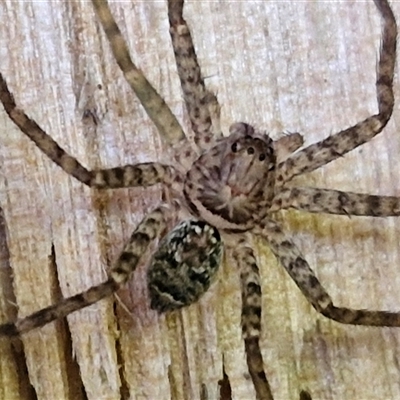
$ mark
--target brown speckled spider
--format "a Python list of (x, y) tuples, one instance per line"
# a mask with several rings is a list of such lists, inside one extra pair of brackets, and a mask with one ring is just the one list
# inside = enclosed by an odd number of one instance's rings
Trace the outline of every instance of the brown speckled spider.
[[(171, 164), (150, 163), (89, 172), (56, 145), (56, 143), (22, 112), (18, 110), (3, 79), (0, 93), (2, 102), (11, 119), (36, 143), (39, 148), (68, 173), (89, 186), (101, 189), (135, 186), (148, 186), (158, 183), (164, 183), (164, 203), (146, 217), (138, 227), (110, 272), (108, 281), (87, 291), (18, 321), (0, 326), (0, 333), (10, 336), (26, 332), (95, 302), (112, 293), (128, 279), (140, 260), (141, 256), (153, 240), (163, 239), (153, 258), (149, 274), (149, 289), (152, 296), (152, 307), (160, 311), (167, 311), (190, 304), (198, 299), (208, 288), (220, 263), (223, 243), (227, 259), (234, 257), (241, 272), (242, 294), (242, 326), (250, 373), (259, 398), (272, 398), (263, 369), (258, 340), (260, 332), (261, 296), (257, 265), (252, 243), (252, 235), (266, 239), (272, 251), (317, 311), (337, 321), (350, 324), (389, 326), (400, 326), (400, 316), (396, 313), (348, 309), (335, 307), (294, 244), (272, 218), (272, 214), (282, 209), (293, 208), (312, 212), (353, 215), (388, 216), (400, 215), (399, 200), (394, 197), (384, 197), (317, 189), (286, 186), (296, 176), (317, 169), (369, 140), (383, 129), (391, 115), (394, 101), (392, 87), (396, 40), (396, 27), (394, 18), (386, 1), (375, 1), (384, 19), (383, 41), (378, 69), (377, 90), (379, 113), (352, 127), (298, 152), (284, 160), (283, 156), (296, 150), (301, 143), (299, 135), (293, 135), (276, 142), (247, 124), (240, 123), (232, 124), (229, 138), (223, 138), (219, 129), (219, 107), (215, 96), (206, 90), (197, 63), (188, 29), (182, 17), (182, 2), (171, 1), (169, 13), (173, 43), (186, 104), (191, 121), (195, 145), (186, 140), (181, 127), (157, 94), (131, 62), (119, 31), (104, 2), (94, 2), (118, 63), (162, 136), (171, 147)], [(176, 270), (182, 272), (178, 279), (170, 274)], [(176, 226), (168, 235), (168, 226)]]

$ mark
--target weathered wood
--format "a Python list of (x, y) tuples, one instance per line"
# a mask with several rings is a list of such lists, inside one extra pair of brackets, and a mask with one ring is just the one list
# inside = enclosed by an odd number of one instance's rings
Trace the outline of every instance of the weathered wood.
[[(175, 317), (159, 317), (148, 308), (144, 265), (135, 275), (134, 282), (118, 294), (115, 310), (112, 298), (69, 316), (68, 322), (55, 323), (25, 335), (21, 342), (0, 339), (0, 397), (6, 399), (29, 399), (34, 389), (39, 399), (80, 399), (85, 391), (89, 399), (218, 399), (223, 360), (235, 400), (255, 398), (247, 371), (240, 329), (240, 293), (238, 276), (233, 265), (224, 265), (219, 284), (200, 302)], [(376, 112), (375, 87), (375, 67), (380, 34), (380, 18), (372, 2), (246, 2), (189, 2), (185, 8), (207, 84), (217, 92), (222, 108), (223, 132), (234, 121), (244, 120), (272, 132), (300, 131), (309, 145)], [(65, 149), (91, 168), (162, 159), (161, 142), (155, 130), (117, 68), (89, 2), (6, 2), (0, 4), (0, 32), (0, 66), (18, 102)], [(159, 201), (159, 189), (131, 189), (102, 193), (84, 188), (46, 158), (1, 114), (0, 133), (0, 205), (3, 210), (8, 246), (2, 242), (1, 306), (5, 308), (2, 322), (16, 317), (11, 304), (16, 301), (20, 317), (56, 302), (60, 295), (69, 296), (105, 279), (107, 269), (140, 219)], [(400, 329), (341, 326), (316, 314), (266, 249), (260, 263), (263, 278), (264, 310), (263, 354), (270, 383), (277, 399), (296, 399), (301, 388), (307, 388), (315, 399), (396, 399), (400, 383), (398, 366)], [(349, 218), (286, 212), (282, 216), (310, 264), (339, 306), (400, 310), (399, 225), (396, 219)], [(115, 3), (111, 6), (128, 40), (134, 59), (180, 119), (186, 121), (168, 33), (165, 3), (156, 2)], [(400, 138), (395, 127), (400, 118), (397, 106), (393, 120), (377, 139), (328, 166), (296, 181), (315, 186), (399, 196)], [(400, 4), (392, 3), (396, 17), (400, 18)], [(10, 273), (13, 279), (14, 299), (10, 290)]]

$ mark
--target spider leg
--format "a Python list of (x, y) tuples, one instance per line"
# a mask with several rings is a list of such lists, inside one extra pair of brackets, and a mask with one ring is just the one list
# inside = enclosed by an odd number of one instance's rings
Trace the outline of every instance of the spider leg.
[(299, 133), (290, 133), (274, 141), (273, 144), (276, 155), (277, 163), (278, 163), (284, 160), (303, 145), (304, 141), (303, 136)]
[(394, 70), (396, 58), (396, 47), (397, 27), (395, 19), (387, 0), (374, 0), (375, 4), (380, 12), (384, 22), (380, 52), (380, 56), (377, 68), (377, 75), (376, 86), (378, 106), (378, 114), (371, 116), (358, 124), (331, 136), (319, 142), (309, 146), (295, 154), (277, 166), (277, 180), (278, 184), (283, 184), (298, 175), (310, 172), (334, 160), (370, 140), (379, 133), (380, 133), (390, 119), (394, 105), (393, 84)]
[(400, 198), (393, 196), (381, 196), (348, 192), (334, 190), (315, 188), (297, 187), (285, 188), (274, 198), (270, 211), (273, 212), (283, 209), (292, 208), (313, 213), (322, 213), (342, 215), (370, 216), (377, 217), (400, 216)]
[(316, 310), (328, 318), (344, 324), (359, 325), (400, 327), (400, 312), (394, 312), (354, 309), (334, 306), (332, 300), (319, 281), (305, 260), (296, 246), (286, 234), (282, 230), (275, 221), (269, 220), (264, 222), (263, 229), (255, 232), (267, 240), (272, 251), (307, 299)]
[(170, 26), (170, 33), (183, 94), (194, 134), (195, 143), (203, 150), (208, 149), (221, 134), (219, 121), (220, 117), (220, 107), (217, 99), (215, 95), (206, 89), (197, 58), (189, 28), (182, 14), (184, 0), (168, 0), (168, 14)]
[(173, 144), (178, 142), (184, 139), (185, 135), (178, 121), (164, 101), (158, 93), (148, 81), (141, 71), (136, 66), (131, 59), (128, 48), (123, 36), (112, 15), (110, 9), (106, 0), (92, 0), (93, 5), (109, 42), (114, 56), (126, 80), (141, 102), (151, 120), (153, 121), (162, 137), (166, 139), (168, 143)]
[(71, 313), (93, 304), (102, 299), (112, 294), (122, 285), (126, 283), (136, 268), (143, 254), (145, 254), (152, 241), (160, 237), (166, 231), (168, 222), (171, 217), (170, 210), (165, 207), (159, 207), (143, 219), (131, 236), (129, 240), (109, 274), (108, 280), (81, 293), (62, 300), (58, 303), (43, 309), (26, 317), (19, 319), (15, 322), (0, 325), (0, 336), (16, 336), (24, 333), (36, 328), (41, 327), (54, 320), (65, 317)]
[(264, 371), (262, 355), (260, 349), (259, 340), (261, 329), (261, 288), (259, 271), (254, 254), (251, 248), (244, 243), (241, 243), (231, 250), (233, 258), (237, 264), (240, 272), (240, 276), (242, 297), (242, 314), (241, 319), (242, 329), (242, 333), (244, 340), (248, 367), (254, 386), (258, 400), (272, 400), (273, 398), (269, 384)]
[(21, 109), (17, 108), (14, 98), (9, 89), (4, 78), (0, 73), (0, 100), (10, 118), (20, 129), (24, 133), (54, 162), (62, 168), (67, 173), (86, 185), (100, 189), (107, 188), (111, 188), (132, 187), (137, 186), (144, 187), (153, 185), (162, 182), (169, 181), (173, 173), (172, 167), (158, 163), (146, 163), (134, 165), (127, 165), (108, 169), (94, 170), (88, 170), (84, 167), (73, 157), (67, 153), (33, 120), (28, 117)]

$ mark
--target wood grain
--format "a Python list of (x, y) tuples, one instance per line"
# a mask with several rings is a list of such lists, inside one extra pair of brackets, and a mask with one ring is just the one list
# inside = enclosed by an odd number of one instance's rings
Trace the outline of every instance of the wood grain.
[[(231, 385), (233, 399), (254, 399), (254, 392), (247, 371), (240, 327), (240, 283), (234, 265), (224, 265), (219, 282), (202, 301), (174, 317), (160, 317), (149, 309), (144, 266), (135, 274), (134, 281), (114, 299), (106, 300), (61, 321), (25, 335), (21, 341), (0, 340), (0, 399), (51, 399), (171, 399), (218, 399), (223, 362)], [(217, 93), (222, 109), (222, 125), (224, 133), (232, 122), (245, 120), (276, 135), (281, 131), (301, 132), (309, 145), (376, 112), (375, 70), (380, 34), (380, 19), (372, 2), (218, 2), (188, 2), (185, 10), (207, 84)], [(162, 159), (162, 145), (156, 131), (120, 74), (89, 2), (7, 1), (0, 3), (0, 33), (0, 66), (18, 102), (64, 148), (88, 167), (110, 167), (122, 164)], [(80, 291), (104, 280), (106, 271), (143, 215), (159, 202), (159, 188), (120, 190), (102, 193), (85, 188), (44, 157), (2, 114), (0, 126), (0, 205), (4, 214), (4, 228), (0, 233), (2, 322), (15, 318), (15, 302), (20, 317)], [(315, 399), (396, 399), (400, 391), (399, 359), (400, 329), (341, 326), (316, 314), (266, 248), (260, 245), (264, 300), (262, 349), (268, 375), (276, 400), (297, 399), (300, 389), (308, 389)], [(400, 310), (399, 225), (396, 219), (352, 218), (285, 212), (280, 217), (338, 306)], [(111, 4), (137, 63), (187, 129), (187, 123), (169, 39), (165, 4), (161, 2), (125, 2)], [(370, 143), (317, 172), (297, 180), (306, 185), (400, 196), (399, 122), (398, 106), (386, 130)], [(400, 20), (400, 4), (393, 3), (394, 13)], [(396, 99), (400, 100), (396, 79)]]

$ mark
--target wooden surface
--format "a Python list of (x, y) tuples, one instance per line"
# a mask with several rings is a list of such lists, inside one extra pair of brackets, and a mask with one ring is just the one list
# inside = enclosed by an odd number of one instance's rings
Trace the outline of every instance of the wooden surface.
[[(129, 399), (218, 399), (223, 360), (232, 389), (232, 399), (255, 399), (246, 365), (240, 330), (240, 291), (234, 266), (223, 266), (219, 282), (202, 301), (173, 318), (160, 317), (148, 308), (144, 265), (135, 273), (134, 281), (115, 298), (105, 300), (64, 320), (29, 333), (20, 340), (0, 339), (0, 399), (70, 399)], [(276, 135), (281, 131), (302, 132), (307, 146), (376, 112), (375, 70), (380, 34), (380, 19), (372, 2), (276, 2), (188, 2), (185, 9), (207, 84), (217, 93), (222, 109), (222, 122), (224, 133), (232, 122), (245, 120)], [(61, 295), (70, 296), (106, 279), (106, 271), (141, 218), (159, 201), (159, 188), (120, 190), (104, 193), (89, 190), (53, 164), (2, 114), (0, 118), (0, 291), (1, 321), (8, 321), (17, 315), (24, 316), (55, 302)], [(117, 69), (89, 2), (7, 1), (0, 3), (0, 44), (0, 66), (19, 104), (68, 152), (90, 168), (163, 159), (160, 138)], [(267, 249), (262, 248), (260, 260), (263, 282), (263, 326), (262, 348), (267, 372), (276, 400), (297, 399), (300, 389), (308, 389), (315, 399), (397, 399), (400, 395), (399, 357), (400, 329), (343, 326), (317, 315)], [(338, 306), (400, 310), (400, 231), (398, 219), (351, 218), (286, 212), (279, 216)], [(186, 121), (168, 33), (165, 2), (118, 2), (111, 6), (132, 50), (132, 56), (181, 121)], [(305, 185), (400, 196), (400, 161), (399, 108), (397, 104), (392, 121), (377, 139), (328, 166), (297, 181)], [(393, 3), (394, 13), (400, 20), (400, 3)], [(399, 82), (396, 77), (396, 100), (400, 105)]]

